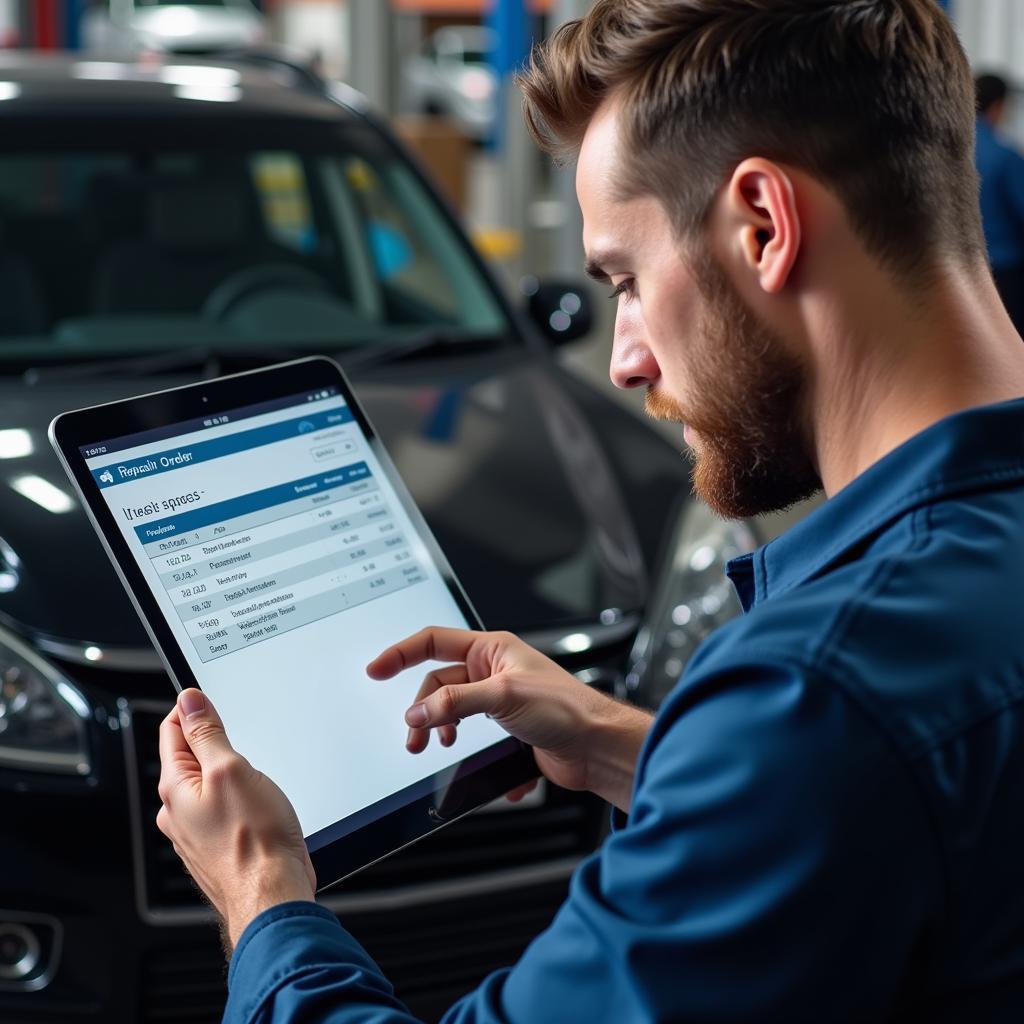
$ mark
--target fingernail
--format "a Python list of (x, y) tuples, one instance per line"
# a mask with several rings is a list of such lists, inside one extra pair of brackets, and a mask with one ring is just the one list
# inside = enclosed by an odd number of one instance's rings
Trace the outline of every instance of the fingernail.
[(407, 724), (413, 727), (420, 727), (426, 724), (429, 716), (427, 708), (424, 703), (418, 703), (409, 708), (406, 713), (405, 718)]
[(192, 718), (194, 716), (201, 713), (205, 710), (206, 704), (204, 696), (197, 690), (193, 689), (189, 689), (182, 692), (179, 698), (179, 705), (186, 719)]

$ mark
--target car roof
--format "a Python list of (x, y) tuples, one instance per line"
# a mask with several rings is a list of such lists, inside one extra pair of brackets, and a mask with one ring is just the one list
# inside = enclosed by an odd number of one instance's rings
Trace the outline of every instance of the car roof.
[(312, 72), (278, 58), (260, 57), (220, 60), (172, 54), (148, 55), (136, 60), (97, 59), (90, 56), (7, 50), (0, 52), (0, 118), (22, 115), (170, 115), (207, 118), (249, 116), (293, 118), (312, 120), (349, 120), (365, 110), (365, 100), (355, 91), (339, 83), (322, 83)]

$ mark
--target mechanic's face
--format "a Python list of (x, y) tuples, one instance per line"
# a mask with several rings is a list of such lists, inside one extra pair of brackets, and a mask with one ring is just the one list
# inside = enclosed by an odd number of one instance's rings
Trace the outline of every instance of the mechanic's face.
[(680, 422), (694, 463), (694, 489), (720, 516), (741, 517), (783, 508), (815, 492), (821, 486), (809, 457), (801, 419), (808, 373), (784, 341), (749, 309), (713, 255), (709, 238), (699, 251), (685, 254), (661, 201), (648, 196), (623, 202), (614, 197), (610, 169), (618, 157), (615, 113), (606, 105), (591, 122), (582, 145), (577, 172), (577, 191), (584, 218), (584, 240), (589, 272), (618, 293), (610, 376), (618, 388), (647, 387), (646, 410), (652, 417)]

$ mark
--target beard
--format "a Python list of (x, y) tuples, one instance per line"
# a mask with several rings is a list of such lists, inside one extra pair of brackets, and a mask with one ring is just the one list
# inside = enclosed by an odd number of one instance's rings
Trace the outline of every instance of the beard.
[(719, 266), (710, 262), (695, 275), (705, 305), (689, 343), (689, 384), (685, 404), (649, 387), (644, 405), (649, 416), (685, 423), (694, 435), (688, 454), (693, 462), (693, 486), (696, 494), (723, 518), (743, 518), (785, 509), (819, 491), (821, 480), (811, 458), (805, 408), (810, 374), (802, 361), (787, 348), (785, 341), (751, 312)]

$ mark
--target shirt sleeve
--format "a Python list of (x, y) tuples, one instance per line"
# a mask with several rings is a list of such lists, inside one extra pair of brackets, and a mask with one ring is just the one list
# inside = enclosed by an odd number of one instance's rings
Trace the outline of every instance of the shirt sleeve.
[[(444, 1024), (530, 1024), (600, 1020), (799, 1021), (889, 1019), (942, 889), (941, 872), (925, 808), (910, 773), (874, 724), (832, 684), (792, 666), (766, 661), (715, 672), (680, 686), (658, 717), (641, 758), (630, 816), (575, 873), (565, 906), (514, 967), (494, 974), (446, 1013)], [(412, 1020), (368, 955), (325, 910), (295, 903), (263, 914), (244, 935), (232, 963), (227, 1023), (273, 1024), (296, 1021), (402, 1023)]]

